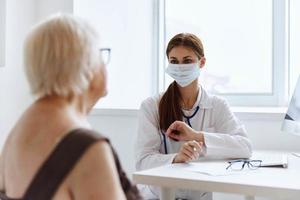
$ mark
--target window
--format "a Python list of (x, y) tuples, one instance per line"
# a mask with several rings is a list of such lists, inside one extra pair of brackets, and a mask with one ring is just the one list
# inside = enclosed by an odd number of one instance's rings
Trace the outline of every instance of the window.
[[(200, 81), (204, 88), (212, 93), (223, 95), (230, 101), (232, 105), (255, 106), (266, 106), (283, 104), (285, 101), (285, 78), (282, 74), (285, 66), (285, 46), (286, 42), (285, 25), (285, 1), (275, 0), (195, 0), (181, 1), (183, 0), (165, 0), (165, 13), (164, 17), (165, 28), (164, 32), (166, 40), (164, 46), (165, 46), (172, 36), (180, 32), (190, 32), (195, 34), (200, 37), (204, 45), (205, 54), (207, 61), (205, 68), (201, 71)], [(171, 81), (170, 77), (166, 75), (164, 89), (166, 89)]]
[(300, 14), (299, 10), (300, 6), (300, 1), (298, 0), (290, 0), (290, 13), (289, 17), (290, 21), (290, 49), (290, 75), (289, 73), (290, 81), (290, 96), (291, 96), (295, 86), (297, 80), (300, 75), (300, 28), (299, 24)]
[(107, 67), (108, 75), (108, 95), (97, 104), (95, 108), (110, 108), (133, 109), (137, 109), (142, 101), (146, 98), (154, 94), (157, 88), (155, 70), (153, 56), (153, 18), (152, 1), (144, 0), (93, 0), (89, 1), (79, 0), (74, 0), (74, 14), (82, 17), (86, 19), (97, 29), (100, 34), (101, 40), (101, 47), (106, 47), (111, 48), (111, 60)]
[(288, 96), (300, 73), (300, 56), (296, 56), (300, 49), (299, 40), (300, 31), (296, 20), (300, 18), (298, 10), (300, 2), (296, 0), (191, 0), (184, 1), (180, 0), (113, 0), (109, 1), (103, 0), (92, 0), (87, 2), (83, 0), (74, 0), (74, 14), (89, 20), (92, 25), (96, 27), (101, 37), (101, 47), (111, 48), (111, 63), (107, 66), (108, 74), (108, 95), (97, 104), (96, 108), (134, 109), (138, 108), (142, 100), (159, 92), (165, 91), (172, 79), (163, 72), (167, 64), (165, 53), (166, 44), (172, 36), (180, 32), (191, 32), (197, 35), (202, 39), (207, 60), (206, 66), (201, 73), (200, 81), (207, 91), (224, 96), (232, 106), (285, 106), (288, 102)]
[(5, 13), (6, 15), (5, 8), (5, 0), (0, 0), (0, 30), (0, 67), (4, 66), (5, 64), (5, 29), (6, 31), (5, 24)]

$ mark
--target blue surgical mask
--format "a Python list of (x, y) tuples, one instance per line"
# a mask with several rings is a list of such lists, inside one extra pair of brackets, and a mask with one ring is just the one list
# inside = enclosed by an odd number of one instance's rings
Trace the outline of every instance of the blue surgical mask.
[(165, 72), (173, 78), (181, 87), (185, 87), (192, 83), (194, 80), (198, 78), (200, 74), (200, 70), (198, 62), (194, 63), (188, 64), (173, 64), (169, 63), (168, 67), (167, 67)]

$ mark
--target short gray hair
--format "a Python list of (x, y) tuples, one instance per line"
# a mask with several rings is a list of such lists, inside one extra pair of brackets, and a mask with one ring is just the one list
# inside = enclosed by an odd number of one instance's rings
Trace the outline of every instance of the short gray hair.
[(93, 77), (93, 73), (97, 68), (101, 66), (101, 58), (98, 46), (98, 35), (92, 27), (83, 20), (70, 15), (62, 14), (57, 14), (59, 15), (52, 16), (39, 24), (32, 29), (26, 38), (24, 52), (25, 70), (32, 93), (38, 97), (42, 97), (50, 95), (66, 96), (80, 94), (87, 89)]

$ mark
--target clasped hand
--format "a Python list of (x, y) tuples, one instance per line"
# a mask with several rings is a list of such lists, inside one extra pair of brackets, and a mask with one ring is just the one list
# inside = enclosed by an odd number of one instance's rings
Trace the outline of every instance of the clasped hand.
[(185, 142), (181, 147), (179, 151), (175, 157), (173, 161), (175, 163), (179, 163), (192, 161), (198, 159), (202, 150), (202, 149), (204, 142), (203, 134), (194, 130), (185, 123), (181, 121), (175, 121), (175, 122), (171, 124), (169, 128), (167, 129), (166, 134), (169, 137), (177, 141), (185, 141)]

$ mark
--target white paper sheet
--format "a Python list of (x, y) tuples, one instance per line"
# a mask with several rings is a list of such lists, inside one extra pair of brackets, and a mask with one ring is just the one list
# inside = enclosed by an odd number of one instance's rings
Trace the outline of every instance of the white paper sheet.
[(252, 169), (248, 169), (247, 165), (243, 170), (237, 170), (239, 171), (233, 170), (229, 170), (231, 169), (226, 170), (226, 167), (229, 165), (228, 162), (223, 161), (225, 162), (195, 162), (180, 164), (173, 164), (172, 167), (176, 169), (177, 168), (183, 170), (185, 170), (211, 176), (223, 176), (239, 174), (243, 174), (255, 172), (259, 171), (259, 169), (251, 170)]

